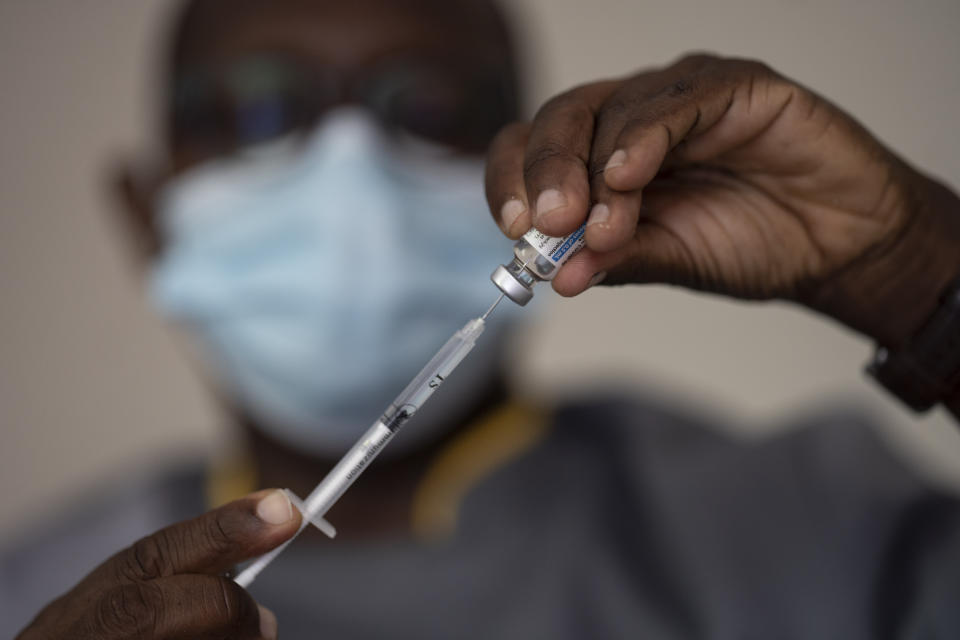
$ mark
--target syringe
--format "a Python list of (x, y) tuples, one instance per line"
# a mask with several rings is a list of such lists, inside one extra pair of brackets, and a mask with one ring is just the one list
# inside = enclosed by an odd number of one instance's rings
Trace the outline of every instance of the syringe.
[[(415, 414), (472, 349), (477, 339), (485, 329), (485, 320), (503, 298), (502, 293), (482, 316), (471, 320), (450, 338), (390, 405), (380, 419), (372, 425), (315, 488), (303, 502), (287, 491), (291, 498), (303, 515), (303, 522), (297, 535), (309, 524), (313, 524), (333, 538), (335, 530), (323, 517), (409, 419)], [(260, 572), (292, 542), (296, 535), (282, 545), (259, 557), (236, 576), (235, 581), (243, 587), (249, 586)]]
[[(549, 237), (533, 228), (515, 244), (512, 263), (497, 268), (490, 278), (502, 293), (482, 316), (471, 320), (451, 337), (391, 404), (379, 420), (372, 425), (315, 488), (303, 502), (287, 489), (287, 494), (303, 515), (303, 522), (297, 535), (311, 523), (332, 538), (336, 531), (323, 517), (400, 429), (420, 408), (468, 354), (485, 328), (485, 320), (505, 296), (523, 307), (533, 296), (533, 286), (538, 282), (551, 280), (558, 269), (585, 245), (585, 225), (569, 235), (561, 238)], [(243, 587), (250, 585), (259, 573), (292, 542), (296, 535), (280, 546), (261, 556), (239, 573), (235, 581)]]

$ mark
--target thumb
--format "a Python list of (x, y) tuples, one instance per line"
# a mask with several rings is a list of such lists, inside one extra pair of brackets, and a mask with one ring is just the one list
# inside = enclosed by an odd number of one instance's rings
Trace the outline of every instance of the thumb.
[(284, 542), (295, 534), (300, 526), (301, 517), (283, 490), (273, 489), (254, 493), (190, 520), (172, 525), (140, 540), (107, 562), (104, 569), (114, 571), (132, 581), (142, 581), (184, 573), (220, 574), (240, 562), (262, 554)]
[(671, 231), (654, 220), (641, 218), (633, 237), (627, 245), (609, 252), (599, 252), (586, 247), (573, 257), (559, 270), (552, 283), (553, 288), (562, 296), (574, 296), (597, 284), (658, 283), (682, 285), (693, 288), (702, 288), (696, 264), (687, 246)]

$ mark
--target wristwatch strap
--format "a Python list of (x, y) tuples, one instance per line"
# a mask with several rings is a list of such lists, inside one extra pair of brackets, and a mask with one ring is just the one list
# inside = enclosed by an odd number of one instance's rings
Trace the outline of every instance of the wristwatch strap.
[(924, 325), (901, 349), (893, 352), (879, 345), (873, 361), (867, 368), (868, 372), (887, 389), (916, 411), (926, 411), (938, 403), (960, 393), (960, 279), (957, 279), (945, 292), (936, 311)]

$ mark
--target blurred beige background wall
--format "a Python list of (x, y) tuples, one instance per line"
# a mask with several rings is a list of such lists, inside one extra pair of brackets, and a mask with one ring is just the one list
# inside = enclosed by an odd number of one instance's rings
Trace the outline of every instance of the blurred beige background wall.
[[(0, 543), (11, 538), (109, 478), (160, 468), (184, 455), (215, 453), (230, 443), (230, 433), (170, 337), (149, 312), (116, 224), (107, 188), (109, 166), (123, 153), (148, 149), (153, 130), (151, 73), (163, 21), (173, 2), (119, 0), (7, 0), (0, 5), (0, 484)], [(832, 0), (636, 1), (525, 0), (508, 4), (530, 29), (521, 39), (533, 59), (530, 70), (531, 105), (572, 84), (667, 61), (692, 48), (760, 58), (839, 103), (912, 162), (960, 188), (957, 114), (960, 110), (960, 3)], [(591, 292), (574, 301), (551, 300), (544, 322), (518, 342), (515, 376), (529, 392), (543, 395), (602, 384), (610, 376), (659, 396), (705, 407), (738, 429), (755, 434), (792, 413), (852, 402), (873, 413), (906, 459), (931, 476), (960, 487), (960, 433), (942, 411), (917, 420), (865, 380), (860, 372), (871, 348), (867, 342), (822, 319), (782, 304), (746, 305), (659, 288)]]

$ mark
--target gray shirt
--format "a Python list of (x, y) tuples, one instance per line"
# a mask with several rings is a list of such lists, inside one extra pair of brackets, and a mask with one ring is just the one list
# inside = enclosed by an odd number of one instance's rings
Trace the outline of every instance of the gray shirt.
[[(960, 638), (960, 501), (924, 485), (886, 450), (873, 429), (855, 414), (832, 413), (814, 417), (762, 441), (738, 442), (686, 416), (648, 404), (618, 399), (601, 399), (559, 409), (547, 437), (534, 449), (486, 477), (463, 501), (456, 535), (432, 545), (408, 539), (292, 545), (251, 587), (254, 596), (278, 615), (282, 638), (299, 638), (647, 638), (772, 639)], [(39, 607), (81, 577), (88, 569), (141, 534), (200, 512), (200, 473), (188, 473), (139, 489), (143, 495), (37, 537), (2, 556), (0, 571), (0, 637), (27, 623)], [(153, 512), (131, 520), (119, 515), (133, 504)]]

